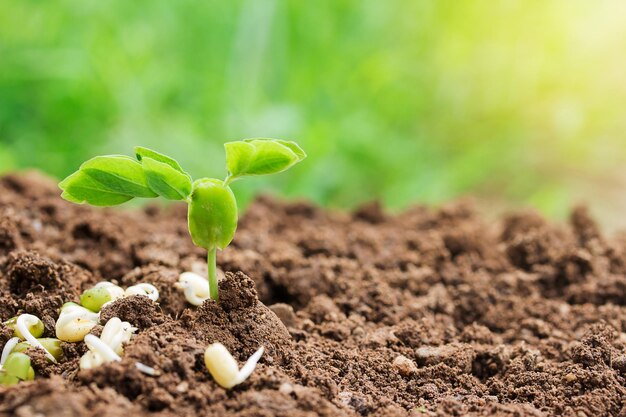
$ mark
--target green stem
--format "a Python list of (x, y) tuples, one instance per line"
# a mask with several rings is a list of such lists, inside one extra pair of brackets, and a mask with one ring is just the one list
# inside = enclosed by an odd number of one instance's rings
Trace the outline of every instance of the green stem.
[(208, 250), (208, 256), (207, 260), (208, 270), (208, 278), (210, 299), (214, 299), (217, 303), (219, 301), (218, 290), (218, 284), (216, 266), (216, 255), (217, 249), (213, 248)]

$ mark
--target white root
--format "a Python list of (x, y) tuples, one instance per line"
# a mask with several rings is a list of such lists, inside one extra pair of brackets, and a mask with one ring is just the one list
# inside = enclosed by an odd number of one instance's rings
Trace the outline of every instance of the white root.
[(251, 375), (255, 368), (264, 351), (264, 347), (261, 346), (248, 360), (240, 370), (236, 361), (228, 351), (225, 346), (220, 343), (214, 343), (206, 349), (204, 355), (205, 365), (216, 382), (224, 388), (228, 389), (243, 382)]
[(45, 352), (46, 356), (51, 362), (55, 363), (57, 362), (53, 355), (31, 334), (28, 328), (29, 326), (36, 325), (40, 320), (36, 316), (28, 314), (23, 314), (18, 317), (16, 324), (16, 328), (22, 335), (27, 342), (32, 346), (37, 347), (41, 349)]
[(82, 356), (80, 360), (80, 369), (90, 369), (99, 366), (105, 362), (120, 361), (121, 357), (109, 346), (96, 336), (89, 334), (84, 339), (89, 351)]
[(160, 372), (154, 368), (139, 362), (136, 362), (135, 365), (138, 370), (143, 373), (150, 376), (156, 376), (160, 375)]
[(56, 335), (58, 339), (68, 342), (78, 342), (83, 340), (84, 338), (99, 321), (99, 313), (95, 313), (79, 305), (69, 305), (63, 308), (57, 321), (55, 327)]
[(135, 285), (128, 287), (125, 292), (125, 296), (137, 295), (146, 296), (150, 299), (155, 302), (159, 299), (159, 293), (158, 289), (154, 286), (150, 284), (146, 283), (140, 283)]
[(206, 300), (210, 297), (208, 280), (198, 274), (191, 272), (185, 272), (179, 275), (179, 281), (174, 285), (178, 288), (183, 290), (186, 300), (191, 304), (197, 306), (201, 305)]
[(21, 342), (19, 337), (13, 337), (6, 343), (2, 351), (2, 353), (0, 359), (0, 369), (2, 368), (8, 357), (11, 353), (17, 344)]
[(118, 317), (113, 317), (107, 322), (102, 331), (100, 338), (89, 334), (85, 336), (84, 340), (89, 350), (80, 360), (80, 369), (90, 369), (99, 366), (104, 363), (108, 362), (121, 360), (121, 355), (123, 355), (123, 344), (128, 342), (137, 329), (133, 327), (127, 322), (122, 322)]

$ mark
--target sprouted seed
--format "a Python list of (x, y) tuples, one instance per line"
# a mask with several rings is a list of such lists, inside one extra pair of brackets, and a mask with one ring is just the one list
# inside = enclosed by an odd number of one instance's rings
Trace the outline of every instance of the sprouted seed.
[[(307, 155), (295, 142), (272, 139), (248, 139), (225, 143), (227, 175), (225, 179), (203, 178), (193, 181), (190, 175), (184, 171), (176, 160), (152, 150), (141, 147), (135, 147), (136, 159), (120, 155), (98, 156), (83, 163), (78, 170), (59, 183), (62, 198), (77, 204), (87, 203), (96, 206), (116, 206), (135, 198), (154, 198), (160, 196), (167, 199), (188, 202), (188, 229), (194, 244), (207, 250), (208, 279), (204, 283), (211, 299), (218, 301), (218, 286), (216, 262), (217, 251), (226, 248), (233, 239), (237, 227), (238, 217), (237, 201), (229, 184), (243, 177), (279, 173), (302, 161)], [(97, 312), (101, 306), (94, 302), (94, 306), (82, 304)]]
[[(37, 340), (43, 345), (46, 350), (54, 356), (57, 361), (61, 360), (64, 354), (63, 350), (61, 346), (61, 340), (54, 338), (38, 338)], [(27, 349), (31, 347), (30, 343), (26, 342), (19, 342), (14, 348), (11, 352), (16, 352), (25, 353)]]
[(205, 364), (209, 372), (217, 383), (224, 388), (228, 389), (243, 382), (251, 375), (255, 368), (264, 351), (264, 347), (260, 347), (248, 360), (240, 370), (237, 362), (222, 343), (214, 343), (205, 350), (204, 357)]
[(174, 286), (183, 290), (186, 300), (191, 304), (197, 306), (201, 305), (206, 300), (210, 298), (209, 290), (209, 286), (206, 279), (196, 273), (190, 272), (185, 272), (179, 275), (179, 280)]
[(82, 342), (84, 338), (99, 321), (99, 314), (77, 304), (69, 302), (63, 305), (61, 309), (60, 315), (56, 323), (55, 332), (58, 339), (68, 342)]
[(150, 284), (146, 283), (141, 283), (128, 287), (125, 291), (125, 295), (126, 297), (134, 295), (146, 296), (150, 299), (155, 302), (159, 299), (159, 293), (158, 289), (154, 286)]
[(84, 339), (89, 351), (82, 356), (80, 360), (80, 369), (90, 369), (101, 365), (106, 362), (117, 361), (121, 360), (121, 355), (123, 355), (123, 344), (129, 342), (136, 329), (127, 322), (122, 322), (118, 317), (112, 317), (105, 325), (102, 331), (100, 338), (90, 334), (86, 335)]
[[(30, 328), (34, 327), (37, 328), (43, 326), (43, 324), (40, 319), (33, 315), (27, 314), (22, 314), (17, 318), (15, 328), (17, 337), (19, 333), (31, 346), (41, 348), (45, 353), (47, 358), (52, 362), (56, 363), (57, 361), (53, 354), (49, 352), (39, 340), (31, 333)], [(43, 332), (39, 333), (40, 337)]]
[(108, 281), (104, 281), (97, 284), (93, 287), (83, 292), (80, 298), (82, 306), (94, 312), (99, 312), (105, 306), (110, 303), (119, 299), (133, 295), (138, 295), (145, 296), (156, 302), (159, 296), (159, 293), (156, 287), (147, 283), (140, 283), (129, 287), (125, 290), (121, 287)]
[(26, 381), (33, 380), (35, 376), (35, 372), (31, 365), (31, 361), (30, 357), (22, 353), (15, 352), (8, 355), (5, 360), (2, 369), (0, 369), (0, 385), (8, 386), (17, 384), (21, 381)]
[[(33, 324), (27, 326), (29, 331), (34, 337), (39, 338), (43, 333), (45, 329), (43, 323), (39, 319)], [(5, 321), (4, 325), (8, 327), (14, 331), (14, 335), (19, 338), (23, 340), (25, 339), (20, 330), (16, 328), (18, 316), (17, 316)]]
[(120, 298), (124, 297), (125, 293), (124, 289), (108, 281), (104, 281), (97, 284), (93, 287), (83, 292), (83, 293), (80, 297), (80, 302), (82, 306), (94, 312), (99, 312), (104, 305)]

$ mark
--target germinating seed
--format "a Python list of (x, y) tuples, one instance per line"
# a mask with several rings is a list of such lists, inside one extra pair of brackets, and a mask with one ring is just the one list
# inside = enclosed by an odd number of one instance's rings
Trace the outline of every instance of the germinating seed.
[(123, 355), (123, 344), (128, 342), (137, 329), (133, 327), (127, 322), (123, 322), (117, 317), (112, 317), (105, 325), (102, 331), (100, 338), (90, 334), (86, 335), (84, 339), (89, 351), (83, 355), (80, 360), (80, 369), (90, 369), (101, 365), (106, 362), (117, 361), (121, 360), (121, 355)]
[(255, 368), (258, 361), (261, 357), (264, 351), (264, 347), (260, 347), (248, 360), (240, 370), (236, 361), (228, 351), (225, 346), (220, 343), (214, 343), (205, 350), (204, 356), (205, 364), (209, 372), (217, 383), (224, 388), (230, 388), (244, 381), (251, 375)]
[(99, 321), (99, 313), (95, 313), (88, 309), (74, 303), (66, 303), (61, 309), (60, 315), (55, 326), (55, 332), (58, 339), (68, 342), (76, 342), (83, 341), (84, 338)]

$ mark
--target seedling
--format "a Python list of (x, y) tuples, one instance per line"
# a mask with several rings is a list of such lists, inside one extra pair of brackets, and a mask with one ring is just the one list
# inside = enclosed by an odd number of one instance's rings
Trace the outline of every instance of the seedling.
[(60, 314), (55, 326), (55, 332), (58, 339), (68, 342), (76, 342), (83, 341), (84, 338), (99, 321), (99, 314), (92, 311), (75, 303), (70, 302), (63, 305), (61, 308)]
[(124, 203), (134, 198), (152, 198), (160, 196), (170, 200), (179, 200), (188, 202), (188, 228), (194, 244), (207, 250), (209, 298), (218, 301), (216, 262), (216, 253), (229, 245), (233, 238), (237, 227), (237, 204), (229, 183), (243, 177), (276, 173), (284, 171), (304, 159), (307, 155), (296, 143), (272, 139), (249, 139), (225, 143), (227, 174), (225, 180), (203, 178), (193, 181), (174, 159), (149, 149), (141, 147), (135, 147), (136, 160), (126, 156), (98, 156), (83, 163), (79, 170), (69, 176), (59, 184), (64, 199), (79, 204), (86, 203), (97, 206), (112, 206)]
[(80, 360), (80, 369), (90, 369), (99, 366), (104, 363), (114, 361), (120, 361), (123, 353), (123, 344), (128, 342), (137, 329), (133, 327), (127, 322), (122, 322), (118, 317), (112, 317), (105, 325), (99, 338), (91, 334), (86, 335), (84, 338), (85, 343), (90, 350), (82, 356)]
[(240, 370), (237, 362), (222, 343), (214, 343), (206, 349), (204, 355), (205, 365), (216, 382), (224, 388), (228, 389), (243, 382), (251, 375), (255, 368), (264, 351), (264, 347), (260, 347), (248, 360)]

